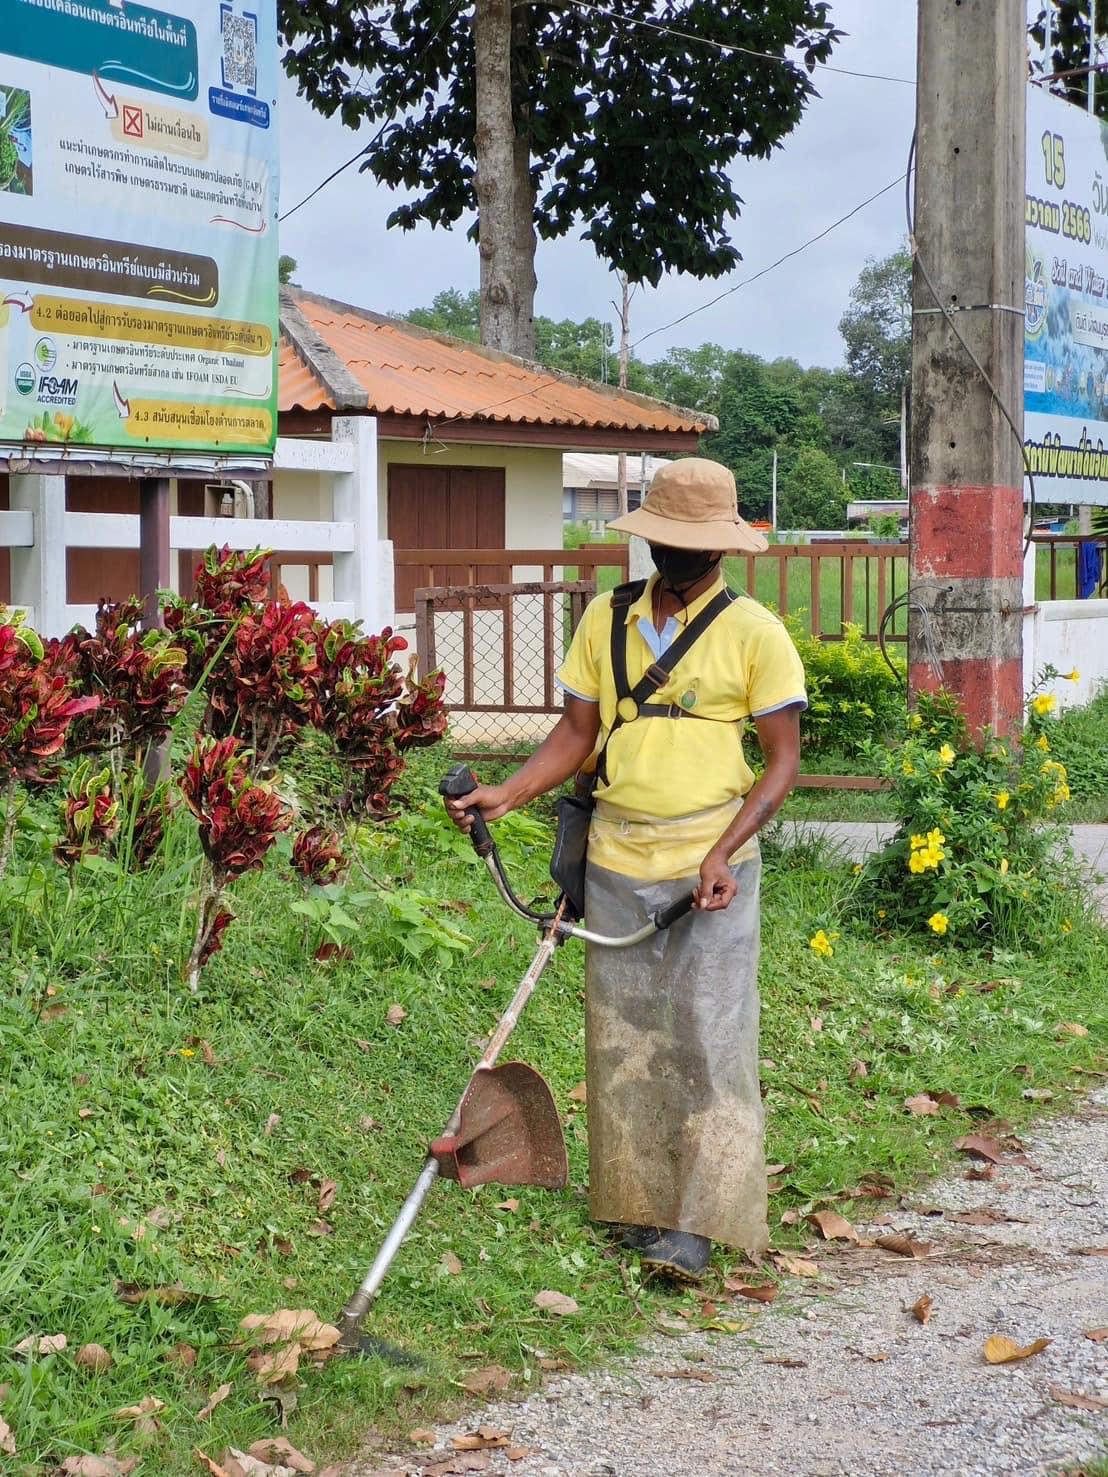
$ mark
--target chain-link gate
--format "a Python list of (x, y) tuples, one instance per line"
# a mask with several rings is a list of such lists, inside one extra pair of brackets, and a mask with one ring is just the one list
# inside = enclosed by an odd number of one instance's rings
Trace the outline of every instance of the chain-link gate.
[(595, 581), (543, 581), (522, 583), (418, 588), (414, 594), (417, 652), (422, 673), (442, 667), (447, 677), (446, 697), (454, 746), (464, 750), (508, 753), (532, 747), (551, 731), (564, 706), (556, 677), (571, 638), (596, 587)]

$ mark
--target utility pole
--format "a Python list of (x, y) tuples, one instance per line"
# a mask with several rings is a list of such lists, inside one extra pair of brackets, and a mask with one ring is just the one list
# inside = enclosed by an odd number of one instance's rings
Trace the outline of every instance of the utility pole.
[[(621, 390), (626, 390), (628, 377), (630, 338), (630, 303), (635, 289), (630, 286), (627, 274), (623, 272), (616, 272), (621, 288), (621, 302), (617, 308), (620, 318), (620, 336), (618, 370), (618, 385)], [(626, 452), (622, 450), (618, 453), (618, 516), (625, 516), (628, 511), (628, 481)]]
[[(1002, 735), (1018, 731), (1022, 719), (1023, 531), (1022, 404), (1026, 71), (1025, 0), (919, 0), (919, 23), (913, 291), (909, 681), (913, 694), (943, 687), (959, 699), (972, 730), (990, 727)], [(983, 377), (955, 336), (952, 321), (977, 357), (1022, 435), (1017, 441)]]

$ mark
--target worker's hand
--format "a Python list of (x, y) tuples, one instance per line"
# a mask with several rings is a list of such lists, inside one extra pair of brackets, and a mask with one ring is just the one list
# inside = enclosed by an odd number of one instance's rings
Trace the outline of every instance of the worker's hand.
[(700, 868), (698, 885), (694, 890), (695, 907), (700, 910), (715, 911), (726, 909), (737, 894), (738, 888), (726, 857), (714, 851), (706, 856)]
[(460, 829), (468, 834), (472, 825), (472, 819), (466, 815), (466, 811), (476, 808), (489, 823), (502, 817), (514, 808), (504, 786), (479, 786), (465, 796), (447, 799), (446, 808), (450, 817)]

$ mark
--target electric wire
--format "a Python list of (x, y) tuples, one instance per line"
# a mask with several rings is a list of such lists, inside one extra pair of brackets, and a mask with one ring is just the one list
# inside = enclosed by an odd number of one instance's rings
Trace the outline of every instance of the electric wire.
[[(678, 29), (663, 22), (626, 15), (588, 0), (567, 0), (578, 8), (608, 17), (626, 25), (649, 29), (683, 40), (707, 46), (728, 54), (738, 54), (771, 61), (794, 68), (799, 65), (789, 58), (732, 43), (723, 42)], [(890, 75), (843, 68), (821, 61), (818, 65), (821, 70), (862, 79), (882, 81), (914, 87), (915, 80)]]

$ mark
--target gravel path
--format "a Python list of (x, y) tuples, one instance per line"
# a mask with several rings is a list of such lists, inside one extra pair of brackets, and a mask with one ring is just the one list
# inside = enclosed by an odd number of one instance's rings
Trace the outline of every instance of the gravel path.
[[(778, 1301), (769, 1307), (736, 1299), (721, 1315), (751, 1325), (739, 1333), (656, 1336), (636, 1357), (604, 1372), (553, 1377), (528, 1398), (480, 1407), (455, 1426), (438, 1427), (435, 1451), (370, 1457), (348, 1469), (348, 1477), (482, 1470), (528, 1477), (923, 1477), (1055, 1474), (1108, 1450), (1108, 1087), (1093, 1095), (1078, 1117), (1044, 1122), (1026, 1142), (1025, 1163), (1000, 1163), (990, 1181), (969, 1181), (964, 1166), (859, 1231), (866, 1237), (902, 1233), (933, 1248), (918, 1260), (875, 1247), (825, 1243), (809, 1254), (819, 1266), (819, 1279), (789, 1277)], [(452, 1438), (481, 1425), (502, 1429), (530, 1453), (510, 1462), (502, 1449), (476, 1454), (478, 1463), (441, 1465), (452, 1453)], [(1005, 1334), (1022, 1346), (1042, 1337), (1051, 1341), (1044, 1350), (1020, 1362), (991, 1366), (983, 1355), (986, 1337)], [(951, 1216), (988, 1209), (999, 1219), (978, 1227)], [(934, 1301), (925, 1326), (912, 1315), (911, 1307), (924, 1294)], [(1058, 1394), (1091, 1398), (1092, 1410), (1060, 1403)], [(1080, 1255), (1078, 1249), (1100, 1247), (1104, 1256)]]

